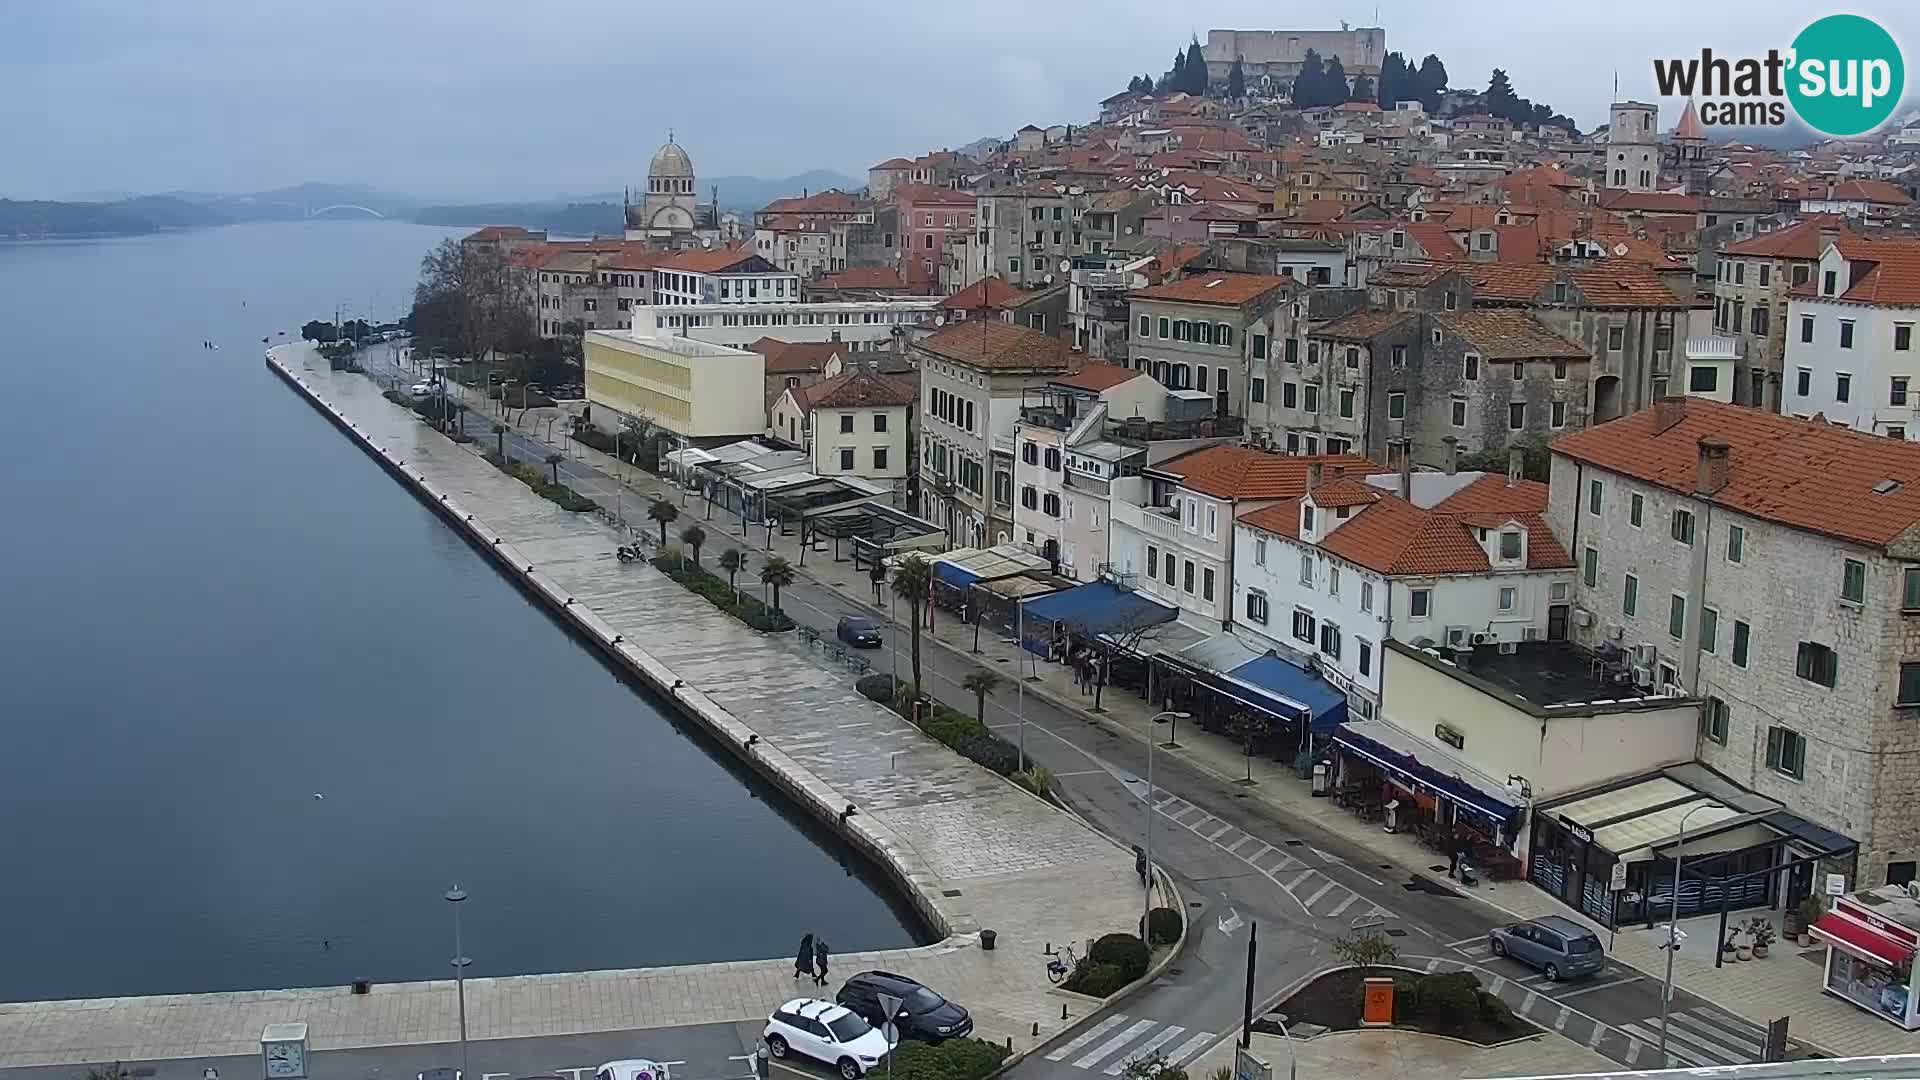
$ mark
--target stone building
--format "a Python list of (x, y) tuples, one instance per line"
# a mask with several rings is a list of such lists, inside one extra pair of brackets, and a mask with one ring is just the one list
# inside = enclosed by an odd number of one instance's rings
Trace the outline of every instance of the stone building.
[(1148, 372), (1171, 390), (1193, 390), (1213, 396), (1215, 416), (1244, 417), (1248, 406), (1247, 357), (1249, 331), (1285, 300), (1293, 279), (1264, 275), (1208, 271), (1129, 293), (1133, 330), (1129, 348), (1131, 366)]
[(1858, 234), (1837, 217), (1815, 217), (1726, 246), (1717, 257), (1713, 287), (1715, 331), (1736, 341), (1740, 355), (1734, 366), (1734, 402), (1782, 412), (1783, 358), (1786, 354), (1789, 294), (1810, 280), (1824, 246), (1841, 239), (1855, 240)]
[(1610, 105), (1610, 120), (1605, 142), (1600, 151), (1604, 154), (1603, 187), (1638, 192), (1654, 191), (1658, 188), (1663, 154), (1657, 128), (1657, 106), (1633, 101), (1621, 101)]
[(689, 155), (670, 136), (668, 142), (659, 148), (651, 160), (644, 190), (626, 193), (624, 211), (626, 240), (644, 240), (659, 246), (677, 248), (718, 245), (734, 239), (738, 232), (737, 224), (721, 217), (715, 191), (712, 203), (700, 205), (696, 175)]
[(1290, 88), (1310, 49), (1323, 59), (1339, 56), (1349, 82), (1363, 74), (1377, 81), (1387, 51), (1385, 30), (1379, 26), (1334, 30), (1247, 30), (1209, 29), (1202, 51), (1211, 85), (1225, 87), (1236, 58), (1242, 62), (1244, 78), (1250, 87), (1265, 87), (1275, 92)]
[[(1920, 547), (1920, 445), (1696, 398), (1667, 398), (1631, 416), (1565, 437), (1554, 444), (1548, 521), (1578, 565), (1574, 640), (1629, 667), (1635, 683), (1703, 699), (1697, 759), (1730, 780), (1858, 843), (1857, 867), (1831, 866), (1861, 885), (1913, 879), (1920, 852)], [(1789, 904), (1812, 884), (1796, 870), (1785, 886)]]

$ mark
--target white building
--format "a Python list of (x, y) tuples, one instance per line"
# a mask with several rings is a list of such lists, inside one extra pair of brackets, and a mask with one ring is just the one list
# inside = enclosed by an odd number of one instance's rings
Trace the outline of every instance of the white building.
[(1697, 760), (1733, 782), (1859, 843), (1858, 884), (1913, 877), (1920, 850), (1920, 552), (1920, 446), (1695, 398), (1669, 398), (1626, 418), (1565, 436), (1553, 444), (1550, 525), (1570, 546), (1578, 567), (1574, 639), (1610, 658), (1637, 686), (1668, 687), (1705, 702), (1697, 740)]
[(886, 376), (861, 366), (820, 383), (786, 388), (772, 408), (769, 432), (776, 438), (808, 450), (811, 471), (820, 476), (854, 475), (895, 487), (903, 486), (909, 470), (908, 433), (915, 396), (910, 380)]
[(1869, 179), (1849, 179), (1803, 190), (1799, 205), (1801, 214), (1839, 214), (1878, 222), (1895, 216), (1911, 205), (1912, 199), (1899, 186), (1883, 180)]
[(1742, 355), (1740, 339), (1719, 335), (1688, 336), (1685, 345), (1686, 370), (1684, 385), (1686, 395), (1731, 403), (1734, 399), (1736, 379), (1736, 366)]
[[(1495, 645), (1568, 637), (1574, 563), (1546, 526), (1547, 485), (1500, 476), (1422, 473), (1326, 478), (1299, 497), (1241, 515), (1235, 525), (1233, 585), (1235, 632), (1282, 652), (1316, 660), (1323, 676), (1346, 693), (1351, 711), (1362, 719), (1376, 716), (1381, 699), (1382, 642), (1393, 638), (1419, 647)], [(1398, 492), (1403, 482), (1412, 489), (1412, 500)]]
[[(1092, 448), (1104, 442), (1109, 426), (1127, 418), (1154, 425), (1166, 419), (1167, 389), (1143, 373), (1113, 364), (1087, 364), (1077, 372), (1059, 377), (1025, 395), (1013, 435), (1014, 537), (1028, 550), (1056, 562), (1062, 575), (1084, 580), (1097, 576), (1092, 567), (1106, 561), (1107, 470), (1132, 452), (1116, 456)], [(1079, 459), (1075, 473), (1086, 476), (1076, 481), (1068, 472), (1068, 457)], [(1082, 526), (1069, 536), (1070, 524)]]
[(939, 297), (909, 299), (818, 303), (736, 303), (634, 307), (631, 327), (638, 333), (654, 336), (684, 336), (743, 348), (766, 336), (792, 343), (844, 341), (852, 351), (889, 350), (902, 334), (914, 335), (932, 328)]
[(752, 251), (734, 248), (687, 251), (657, 262), (654, 272), (654, 304), (672, 305), (800, 303), (800, 275), (782, 270)]
[(1920, 351), (1916, 351), (1915, 328), (1920, 321), (1920, 241), (1865, 241), (1848, 239), (1825, 247), (1809, 286), (1795, 292), (1788, 305), (1785, 363), (1786, 383), (1782, 411), (1803, 419), (1817, 415), (1860, 431), (1906, 440), (1920, 439)]

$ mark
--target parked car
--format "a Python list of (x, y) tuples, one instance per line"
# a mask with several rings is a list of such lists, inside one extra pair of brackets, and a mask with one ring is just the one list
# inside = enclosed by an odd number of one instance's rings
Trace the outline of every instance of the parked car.
[(595, 1080), (669, 1080), (669, 1070), (666, 1066), (650, 1059), (637, 1058), (617, 1060), (605, 1063), (596, 1070)]
[(968, 1010), (913, 979), (890, 972), (876, 970), (861, 973), (850, 978), (838, 993), (836, 1000), (875, 1026), (881, 1026), (887, 1018), (878, 997), (884, 994), (901, 1000), (901, 1007), (893, 1018), (899, 1038), (938, 1043), (946, 1039), (964, 1037), (973, 1031), (973, 1023)]
[(1604, 967), (1605, 953), (1597, 936), (1582, 925), (1561, 916), (1549, 916), (1494, 929), (1489, 932), (1489, 947), (1494, 956), (1506, 956), (1541, 971), (1549, 981), (1595, 974)]
[(785, 1058), (790, 1053), (798, 1053), (835, 1066), (843, 1080), (857, 1080), (884, 1057), (891, 1048), (885, 1036), (857, 1014), (842, 1006), (828, 1001), (802, 998), (789, 1001), (773, 1012), (762, 1034), (772, 1058)]
[(881, 627), (874, 619), (856, 616), (839, 618), (836, 628), (836, 635), (841, 641), (853, 646), (863, 648), (878, 648), (882, 644)]
[(427, 382), (414, 383), (410, 388), (410, 394), (416, 397), (431, 396), (435, 391), (435, 387), (433, 383)]

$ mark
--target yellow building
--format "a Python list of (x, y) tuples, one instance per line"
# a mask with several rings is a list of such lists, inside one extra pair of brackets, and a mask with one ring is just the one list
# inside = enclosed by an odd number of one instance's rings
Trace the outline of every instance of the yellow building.
[(684, 337), (639, 335), (627, 330), (588, 331), (583, 338), (587, 393), (596, 427), (615, 432), (625, 417), (642, 416), (675, 435), (694, 440), (746, 437), (762, 434), (767, 424), (764, 391), (764, 357), (759, 353)]

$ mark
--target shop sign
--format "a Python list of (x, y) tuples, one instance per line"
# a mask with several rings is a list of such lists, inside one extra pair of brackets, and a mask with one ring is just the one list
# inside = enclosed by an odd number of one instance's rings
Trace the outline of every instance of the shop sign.
[(1620, 892), (1625, 890), (1627, 885), (1627, 866), (1625, 862), (1615, 862), (1611, 869), (1609, 890), (1613, 892)]
[(1436, 723), (1434, 730), (1435, 737), (1441, 742), (1456, 749), (1463, 749), (1466, 734), (1444, 723)]
[(1846, 879), (1843, 874), (1828, 873), (1825, 880), (1825, 889), (1826, 895), (1837, 897), (1846, 895)]
[(1583, 843), (1589, 843), (1593, 840), (1591, 831), (1563, 817), (1559, 819), (1564, 828), (1577, 840)]

